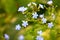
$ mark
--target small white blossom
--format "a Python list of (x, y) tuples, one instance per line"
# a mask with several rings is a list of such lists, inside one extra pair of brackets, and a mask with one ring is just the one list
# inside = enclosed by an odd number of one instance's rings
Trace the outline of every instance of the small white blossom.
[(36, 40), (43, 40), (45, 39), (41, 36), (37, 36)]
[(9, 40), (9, 35), (8, 34), (4, 34), (4, 38), (7, 40)]
[(27, 7), (21, 6), (23, 7), (19, 7), (18, 11), (19, 11), (23, 12), (27, 10)]
[(24, 36), (22, 35), (21, 34), (18, 38), (18, 40), (24, 40)]
[(49, 4), (49, 5), (53, 3), (53, 1), (51, 0), (46, 3)]
[(42, 35), (42, 30), (41, 30), (37, 32), (39, 35)]
[(41, 18), (44, 18), (44, 14), (42, 14), (38, 16)]
[(46, 23), (47, 19), (46, 18), (42, 18), (42, 23)]
[(48, 28), (52, 28), (54, 26), (52, 22), (50, 23), (48, 23)]
[(28, 5), (28, 7), (31, 6), (31, 1)]
[(37, 4), (34, 2), (31, 3), (36, 6)]
[(38, 16), (37, 12), (35, 12), (32, 14), (34, 16), (32, 17), (36, 19)]
[(28, 24), (28, 22), (26, 21), (21, 21), (23, 22), (22, 25), (22, 26), (26, 27)]
[(19, 24), (15, 26), (17, 27), (14, 29), (19, 30), (21, 29), (21, 26)]
[(52, 18), (55, 19), (55, 15), (53, 14), (52, 13)]
[(39, 4), (39, 7), (43, 9), (44, 9), (44, 6), (41, 4)]

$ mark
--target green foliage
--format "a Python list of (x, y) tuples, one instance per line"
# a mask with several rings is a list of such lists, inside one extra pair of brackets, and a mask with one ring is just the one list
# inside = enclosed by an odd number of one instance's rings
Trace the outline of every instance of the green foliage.
[(6, 13), (13, 14), (11, 13), (16, 13), (17, 11), (16, 4), (15, 0), (1, 0), (2, 5), (4, 6), (4, 11), (5, 9)]
[(53, 0), (55, 6), (56, 4), (59, 8), (60, 7), (60, 3), (59, 5), (60, 1), (60, 0)]
[[(53, 0), (53, 4), (52, 5), (47, 5), (47, 2), (48, 0), (0, 0), (0, 40), (6, 40), (4, 39), (4, 34), (6, 33), (7, 34), (10, 36), (10, 40), (18, 40), (18, 36), (22, 34), (25, 36), (25, 40), (36, 40), (36, 37), (38, 34), (37, 34), (37, 31), (42, 30), (43, 31), (43, 37), (45, 37), (46, 38), (46, 40), (50, 39), (49, 40), (56, 40), (56, 37), (57, 35), (56, 35), (56, 32), (60, 32), (60, 30), (56, 31), (57, 29), (56, 28), (59, 28), (57, 27), (59, 25), (60, 28), (60, 24), (59, 24), (60, 23), (59, 17), (60, 18), (60, 4), (59, 4), (60, 3), (60, 0)], [(55, 26), (52, 29), (50, 29), (47, 27), (47, 23), (46, 24), (42, 24), (41, 18), (38, 17), (37, 19), (34, 19), (32, 18), (32, 14), (33, 12), (38, 11), (38, 14), (40, 14), (40, 13), (44, 13), (45, 15), (44, 15), (47, 19), (48, 22), (51, 22), (52, 21), (54, 23)], [(44, 7), (46, 8), (45, 10), (41, 11), (41, 9), (38, 9), (38, 7), (37, 7), (38, 5), (36, 6), (33, 5), (33, 8), (29, 8), (29, 7), (27, 7), (27, 4), (31, 2), (35, 2), (35, 3), (40, 4), (40, 3), (44, 5)], [(18, 12), (18, 9), (21, 6), (27, 7), (29, 9), (24, 12), (25, 14), (22, 14), (22, 12)], [(51, 15), (52, 13), (55, 13), (57, 17), (56, 17), (56, 21), (58, 23), (57, 26), (56, 26), (55, 20), (54, 21), (51, 19)], [(27, 20), (29, 24), (26, 28), (24, 27), (21, 24), (22, 24), (22, 20)], [(15, 27), (17, 24), (20, 24), (22, 27), (21, 30), (17, 31), (17, 30), (15, 30)], [(46, 36), (48, 36), (48, 34), (47, 34), (48, 32), (46, 32), (46, 30), (51, 30), (49, 31), (50, 34), (49, 34), (50, 35), (49, 38), (47, 37)], [(59, 10), (57, 11), (57, 13), (56, 13), (55, 7), (57, 9), (59, 8)], [(56, 7), (57, 4), (57, 7)], [(53, 7), (53, 6), (55, 6)], [(25, 15), (27, 15), (25, 16)], [(44, 33), (46, 33), (44, 34)], [(48, 6), (48, 7), (47, 6)], [(38, 10), (39, 10), (39, 11)], [(57, 21), (58, 20), (58, 21)], [(55, 27), (56, 27), (56, 28)], [(45, 35), (46, 35), (46, 36)]]

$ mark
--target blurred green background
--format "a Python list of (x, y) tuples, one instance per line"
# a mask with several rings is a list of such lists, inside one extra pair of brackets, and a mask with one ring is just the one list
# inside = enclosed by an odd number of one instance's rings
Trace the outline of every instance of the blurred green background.
[[(41, 23), (38, 21), (40, 19), (34, 21), (32, 24), (30, 23), (30, 25), (28, 25), (28, 27), (25, 28), (23, 26), (22, 29), (20, 31), (17, 31), (15, 30), (15, 27), (17, 24), (21, 24), (21, 21), (26, 19), (25, 18), (24, 15), (21, 12), (18, 12), (18, 9), (20, 6), (25, 6), (26, 7), (28, 3), (30, 3), (30, 2), (36, 2), (38, 4), (38, 3), (41, 3), (41, 4), (46, 4), (48, 0), (0, 0), (0, 40), (6, 40), (4, 39), (4, 36), (3, 36), (5, 33), (8, 34), (10, 36), (10, 40), (17, 40), (18, 35), (20, 35), (23, 34), (25, 36), (25, 40), (35, 40), (36, 37), (37, 36), (37, 31), (41, 29), (44, 32), (43, 35), (45, 40), (60, 40), (60, 0), (53, 0), (53, 5), (58, 7), (55, 8), (55, 15), (56, 15), (56, 18), (55, 21), (53, 21), (55, 26), (51, 30), (47, 28), (47, 25), (41, 25)], [(48, 18), (50, 16), (46, 15), (46, 18)], [(32, 39), (32, 36), (33, 36), (33, 39)], [(49, 34), (49, 33), (51, 33)], [(31, 21), (32, 22), (32, 21)]]

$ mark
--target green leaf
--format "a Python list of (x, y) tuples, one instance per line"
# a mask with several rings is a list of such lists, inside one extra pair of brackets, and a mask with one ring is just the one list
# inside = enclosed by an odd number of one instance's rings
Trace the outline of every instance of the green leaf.
[(1, 1), (4, 6), (5, 11), (8, 13), (13, 14), (11, 13), (16, 13), (17, 10), (15, 1), (13, 0), (3, 0)]
[(36, 0), (37, 4), (38, 3), (46, 4), (48, 0)]
[(60, 7), (60, 0), (53, 0), (54, 5), (58, 5), (56, 6)]
[(35, 0), (17, 0), (18, 4), (21, 6), (27, 6), (27, 4), (31, 2), (35, 2)]
[(56, 40), (56, 31), (55, 30), (51, 30), (50, 37), (51, 40)]

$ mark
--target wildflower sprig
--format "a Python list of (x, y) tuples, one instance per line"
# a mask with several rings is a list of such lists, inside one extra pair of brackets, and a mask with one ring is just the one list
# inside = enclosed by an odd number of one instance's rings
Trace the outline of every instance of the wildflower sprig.
[[(53, 2), (52, 1), (48, 1), (47, 4), (49, 6), (44, 5), (46, 4), (41, 4), (37, 5), (35, 2), (31, 2), (27, 4), (27, 7), (21, 6), (23, 7), (19, 7), (18, 11), (22, 12), (22, 14), (24, 14), (26, 18), (24, 19), (27, 21), (35, 20), (42, 19), (38, 22), (41, 22), (41, 20), (43, 24), (46, 23), (47, 23), (48, 19), (46, 18), (45, 17), (46, 14), (50, 15), (50, 14), (54, 13), (54, 9)], [(53, 15), (52, 18), (55, 18), (55, 15)], [(44, 12), (43, 12), (44, 9), (46, 11)], [(29, 11), (29, 9), (30, 9), (30, 10)], [(42, 10), (42, 11), (41, 11), (41, 10)]]
[[(52, 1), (48, 1), (46, 6), (46, 4), (38, 4), (34, 2), (31, 2), (27, 4), (26, 8), (25, 6), (21, 6), (18, 8), (18, 12), (21, 12), (21, 14), (23, 14), (24, 17), (26, 18), (22, 20), (20, 20), (21, 22), (20, 24), (16, 24), (16, 26), (15, 26), (15, 30), (20, 31), (22, 29), (22, 27), (26, 28), (31, 25), (31, 24), (32, 28), (30, 27), (31, 28), (31, 31), (30, 30), (26, 30), (26, 32), (31, 34), (31, 33), (36, 31), (36, 32), (38, 35), (35, 35), (37, 37), (35, 38), (36, 40), (44, 40), (44, 37), (42, 35), (44, 31), (42, 29), (43, 26), (44, 26), (44, 28), (45, 28), (45, 25), (46, 25), (46, 29), (47, 27), (50, 29), (54, 27), (54, 22), (53, 21), (54, 21), (56, 16), (55, 16), (54, 10), (55, 11), (55, 7), (53, 6), (53, 4), (52, 4), (53, 2)], [(24, 40), (24, 36), (23, 35), (21, 35), (18, 37), (18, 40)], [(7, 34), (4, 35), (8, 37), (5, 37), (5, 39), (9, 39), (9, 36)], [(39, 30), (35, 30), (36, 29), (38, 28), (39, 25)], [(50, 21), (51, 19), (53, 19), (53, 21)], [(34, 29), (34, 27), (37, 27)], [(30, 32), (27, 31), (30, 31)], [(51, 17), (51, 19), (50, 18)], [(44, 25), (42, 26), (42, 25)], [(21, 16), (21, 15), (20, 15)], [(49, 21), (49, 22), (48, 21)], [(33, 26), (32, 26), (33, 25)], [(41, 30), (40, 29), (41, 29)], [(44, 29), (45, 30), (45, 29)], [(35, 31), (34, 31), (35, 30)], [(34, 33), (33, 33), (34, 34)], [(33, 36), (34, 36), (34, 35)]]

